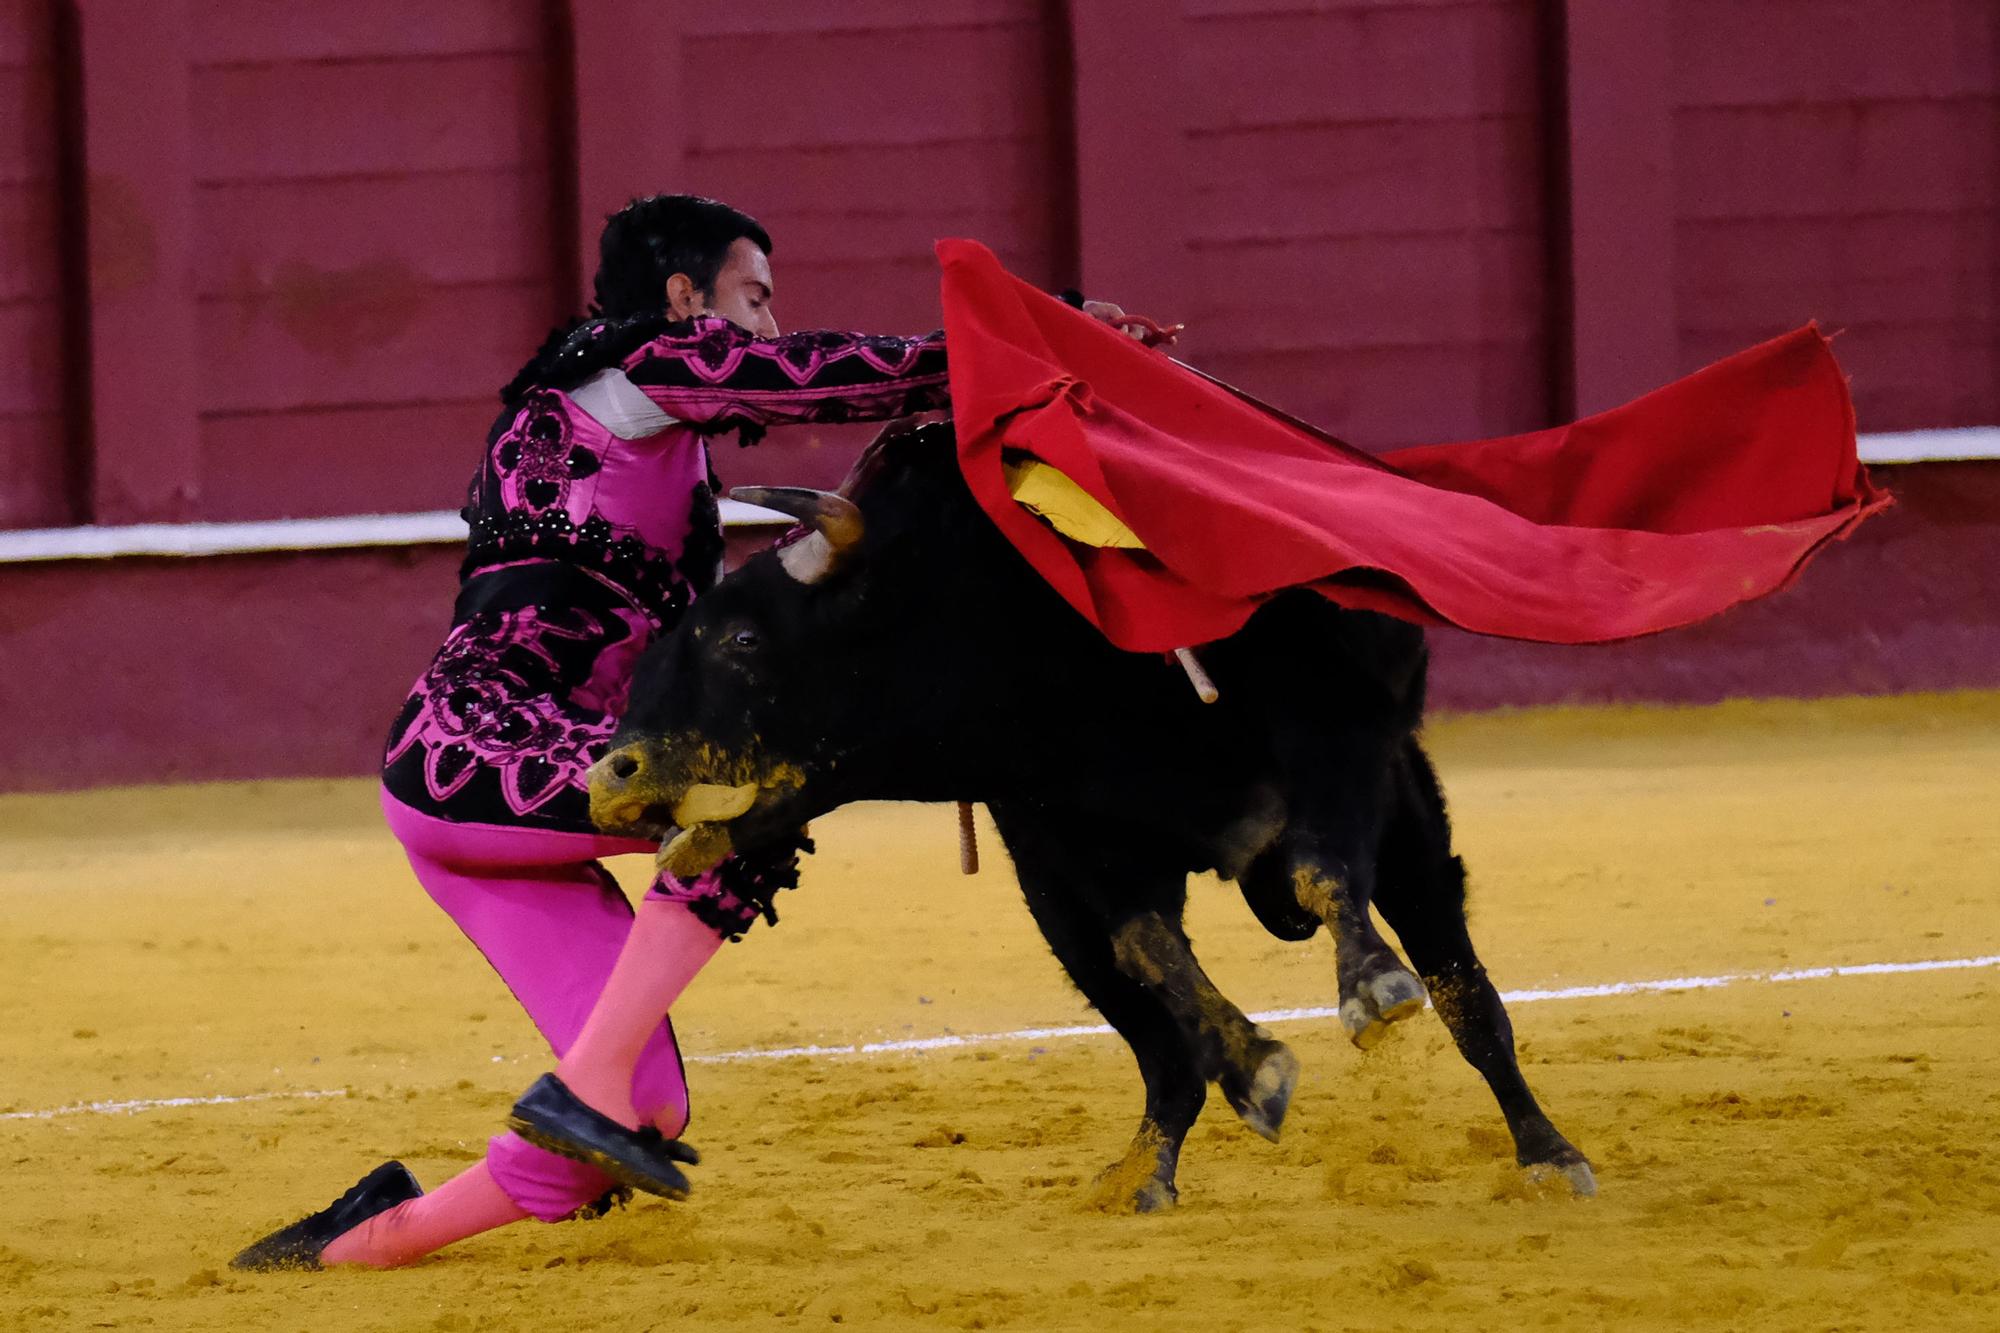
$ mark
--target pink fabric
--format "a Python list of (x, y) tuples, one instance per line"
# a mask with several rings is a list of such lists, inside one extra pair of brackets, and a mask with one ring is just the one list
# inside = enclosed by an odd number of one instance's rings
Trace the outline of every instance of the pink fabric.
[(478, 1162), (434, 1191), (390, 1209), (341, 1235), (321, 1254), (324, 1265), (356, 1264), (377, 1268), (399, 1267), (467, 1237), (518, 1221), (529, 1215), (496, 1183), (486, 1162)]
[(645, 1045), (681, 993), (720, 947), (721, 938), (680, 899), (654, 890), (645, 896), (620, 956), (580, 1032), (558, 1066), (557, 1073), (580, 1099), (600, 1112), (635, 1129), (645, 1112), (626, 1092), (636, 1087), (637, 1072), (646, 1057)]
[[(733, 428), (761, 434), (767, 427), (825, 421), (882, 420), (943, 406), (949, 401), (943, 334), (908, 339), (812, 330), (763, 340), (719, 317), (704, 316), (673, 327), (624, 356), (616, 367), (670, 420), (648, 434), (624, 439), (577, 404), (571, 390), (541, 388), (528, 393), (513, 425), (494, 439), (485, 478), (497, 489), (479, 505), (541, 526), (560, 516), (574, 534), (594, 523), (608, 525), (607, 537), (641, 543), (649, 558), (682, 567), (692, 543), (716, 522), (713, 506), (690, 506), (691, 497), (705, 495), (710, 471), (706, 435)], [(681, 567), (678, 575), (696, 587), (705, 587), (715, 571)], [(482, 570), (510, 562), (474, 561)]]
[[(590, 834), (456, 823), (417, 812), (384, 791), (384, 816), (402, 844), (422, 886), (493, 965), (559, 1058), (571, 1047), (603, 988), (632, 927), (632, 909), (595, 857), (655, 850), (649, 842)], [(605, 1193), (613, 1183), (602, 1172), (532, 1146), (509, 1132), (490, 1140), (488, 1158), (494, 1182), (523, 1210), (543, 1220), (559, 1220)], [(687, 1088), (670, 1020), (652, 1029), (634, 1067), (630, 1093), (638, 1113), (669, 1135), (678, 1134), (688, 1121)]]
[[(417, 682), (393, 727), (384, 758), (384, 782), (421, 811), (501, 821), (483, 827), (508, 827), (531, 816), (544, 828), (587, 833), (588, 768), (606, 751), (629, 688), (631, 668), (652, 637), (646, 618), (636, 611), (524, 608), (482, 614), (453, 627)], [(589, 660), (589, 675), (578, 680), (577, 658)]]
[(617, 534), (636, 538), (653, 551), (677, 560), (688, 544), (694, 521), (689, 499), (706, 486), (710, 472), (706, 440), (688, 425), (676, 423), (652, 434), (631, 439), (620, 438), (558, 390), (539, 391), (523, 411), (519, 427), (509, 434), (519, 454), (514, 466), (493, 469), (500, 491), (497, 499), (507, 512), (543, 516), (559, 510), (578, 530), (594, 518), (609, 523)]

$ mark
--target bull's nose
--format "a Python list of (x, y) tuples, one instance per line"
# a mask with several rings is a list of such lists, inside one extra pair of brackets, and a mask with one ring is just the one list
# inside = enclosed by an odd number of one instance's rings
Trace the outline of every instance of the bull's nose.
[(608, 753), (591, 768), (587, 776), (592, 787), (610, 794), (623, 792), (641, 780), (647, 772), (647, 761), (642, 744), (635, 743)]

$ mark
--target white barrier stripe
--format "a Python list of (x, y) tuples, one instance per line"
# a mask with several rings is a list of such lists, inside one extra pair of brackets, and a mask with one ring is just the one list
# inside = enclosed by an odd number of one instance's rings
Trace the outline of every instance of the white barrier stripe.
[[(240, 522), (80, 526), (0, 532), (0, 564), (58, 560), (139, 557), (192, 557), (247, 553), (463, 543), (468, 528), (456, 510), (422, 512)], [(788, 525), (795, 521), (788, 516), (726, 498), (719, 501), (724, 528)]]
[(1875, 433), (1857, 436), (1858, 454), (1861, 463), (1889, 464), (1937, 461), (1968, 461), (2000, 458), (2000, 427), (1986, 426)]
[(346, 1097), (347, 1089), (325, 1090), (303, 1090), (195, 1097), (190, 1096), (122, 1101), (96, 1101), (34, 1111), (16, 1111), (0, 1113), (0, 1120), (50, 1119), (79, 1114), (124, 1114), (170, 1108), (232, 1104), (276, 1100)]
[[(1856, 976), (1875, 976), (2000, 967), (2000, 953), (1965, 958), (1873, 963), (1620, 982), (1551, 989), (1500, 992), (1503, 1003), (1516, 1004), (1722, 988), (1745, 982), (1779, 983)], [(1111, 1025), (1097, 1024), (1026, 1028), (994, 1033), (960, 1034), (836, 1045), (816, 1044), (777, 1048), (757, 1048), (684, 1057), (684, 1064), (698, 1065), (805, 1058), (834, 1058), (975, 1048), (998, 1044), (1114, 1035)], [(82, 1103), (44, 1110), (0, 1112), (0, 1120), (44, 1120), (79, 1114), (123, 1114), (160, 1109), (288, 1099), (310, 1099), (346, 1096), (344, 1089)], [(1337, 1018), (1338, 1008), (1323, 1006), (1266, 1011), (1248, 1015), (1252, 1021), (1266, 1025)]]
[[(188, 557), (251, 553), (459, 543), (466, 539), (466, 526), (455, 510), (238, 522), (81, 526), (0, 532), (0, 564), (59, 560), (165, 556)], [(1858, 437), (1859, 458), (1863, 463), (1882, 464), (2000, 459), (2000, 425), (1865, 434)], [(790, 517), (725, 498), (719, 501), (725, 528), (790, 524)]]

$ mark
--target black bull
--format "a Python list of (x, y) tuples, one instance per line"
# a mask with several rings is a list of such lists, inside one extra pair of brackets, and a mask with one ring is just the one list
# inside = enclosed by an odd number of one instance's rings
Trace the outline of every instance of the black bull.
[(750, 561), (715, 587), (641, 662), (620, 734), (593, 775), (593, 815), (608, 828), (663, 836), (662, 865), (686, 875), (734, 853), (789, 852), (804, 822), (854, 800), (975, 801), (987, 804), (1013, 858), (1030, 911), (1076, 986), (1130, 1044), (1146, 1086), (1145, 1115), (1130, 1151), (1105, 1179), (1142, 1210), (1172, 1202), (1180, 1147), (1213, 1081), (1250, 1126), (1275, 1139), (1296, 1081), (1296, 1057), (1222, 995), (1201, 970), (1181, 925), (1189, 873), (1210, 870), (1235, 881), (1258, 919), (1277, 937), (1301, 941), (1326, 924), (1335, 940), (1342, 1019), (1359, 1046), (1422, 1007), (1423, 989), (1370, 923), (1370, 901), (1396, 932), (1461, 1052), (1497, 1096), (1524, 1166), (1592, 1192), (1591, 1167), (1542, 1112), (1519, 1071), (1508, 1016), (1467, 935), (1463, 864), (1452, 854), (1441, 788), (1418, 739), (1427, 660), (1422, 631), (1388, 617), (1344, 610), (1309, 592), (1276, 597), (1232, 637), (1200, 649), (1222, 698), (1204, 706), (1173, 659), (1119, 651), (1064, 603), (978, 511), (957, 470), (950, 427), (936, 424), (878, 440), (839, 495), (771, 490), (748, 497), (801, 515), (810, 535)]

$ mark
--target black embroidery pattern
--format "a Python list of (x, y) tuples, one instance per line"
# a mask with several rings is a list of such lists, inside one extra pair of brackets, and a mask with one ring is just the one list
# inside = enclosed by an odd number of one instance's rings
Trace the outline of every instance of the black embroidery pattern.
[[(385, 757), (385, 778), (395, 795), (422, 810), (449, 810), (453, 817), (478, 822), (515, 822), (544, 811), (559, 824), (588, 823), (585, 772), (602, 754), (615, 728), (615, 718), (569, 701), (601, 651), (631, 636), (630, 628), (616, 617), (583, 610), (524, 610), (476, 614), (454, 628), (409, 697), (392, 730)], [(567, 796), (561, 807), (549, 809), (553, 801)]]
[(504, 504), (510, 491), (515, 499), (514, 507), (537, 515), (565, 504), (572, 482), (597, 474), (602, 464), (593, 450), (573, 444), (570, 424), (555, 395), (544, 392), (529, 395), (517, 425), (503, 437), (491, 457)]

